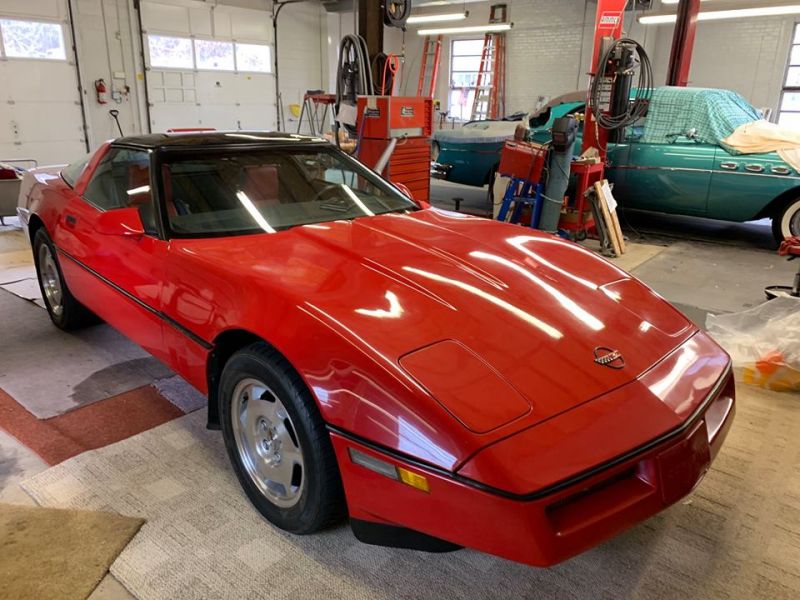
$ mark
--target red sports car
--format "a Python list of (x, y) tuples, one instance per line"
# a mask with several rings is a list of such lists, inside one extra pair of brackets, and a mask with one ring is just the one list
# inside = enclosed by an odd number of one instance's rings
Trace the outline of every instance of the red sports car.
[(264, 132), (215, 132), (126, 137), (104, 145), (89, 158), (59, 170), (39, 170), (25, 184), (20, 213), (27, 225), (48, 313), (57, 327), (72, 329), (100, 317), (171, 367), (208, 396), (208, 425), (222, 430), (233, 467), (252, 504), (273, 524), (292, 533), (311, 533), (348, 514), (356, 536), (366, 542), (438, 551), (466, 546), (532, 565), (551, 565), (587, 549), (676, 502), (697, 485), (717, 453), (733, 419), (735, 393), (729, 358), (709, 337), (646, 286), (580, 246), (529, 229), (420, 206), (397, 188), (322, 139)]

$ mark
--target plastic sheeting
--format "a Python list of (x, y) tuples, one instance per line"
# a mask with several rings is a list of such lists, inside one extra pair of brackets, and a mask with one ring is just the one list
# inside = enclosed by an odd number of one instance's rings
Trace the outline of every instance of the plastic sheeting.
[(459, 129), (442, 129), (435, 132), (434, 139), (439, 142), (464, 143), (501, 143), (508, 139), (512, 139), (516, 128), (521, 123), (518, 121), (480, 121), (466, 124)]
[(734, 367), (742, 368), (743, 382), (775, 390), (800, 392), (800, 298), (780, 297), (743, 312), (719, 315), (709, 315), (706, 323), (708, 332), (731, 356)]
[(800, 171), (800, 130), (791, 129), (763, 120), (759, 120), (739, 127), (722, 142), (725, 146), (732, 148), (738, 153), (749, 154), (777, 152), (783, 160), (797, 171)]

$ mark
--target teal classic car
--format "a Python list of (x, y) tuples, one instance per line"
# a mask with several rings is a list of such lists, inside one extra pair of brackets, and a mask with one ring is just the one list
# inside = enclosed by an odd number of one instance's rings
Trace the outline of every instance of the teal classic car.
[[(621, 143), (609, 145), (607, 177), (614, 183), (615, 196), (622, 207), (740, 222), (771, 218), (776, 240), (800, 235), (800, 171), (786, 160), (786, 152), (742, 153), (725, 141), (744, 124), (758, 122), (761, 114), (735, 92), (694, 88), (657, 88), (654, 93), (646, 118), (627, 130)], [(431, 173), (457, 183), (480, 186), (492, 181), (504, 141), (511, 138), (518, 122), (479, 122), (463, 126), (460, 134), (442, 129), (434, 136), (438, 152)], [(583, 112), (584, 104), (571, 95), (555, 100), (531, 118), (529, 139), (542, 143), (548, 141), (553, 120), (566, 114)]]

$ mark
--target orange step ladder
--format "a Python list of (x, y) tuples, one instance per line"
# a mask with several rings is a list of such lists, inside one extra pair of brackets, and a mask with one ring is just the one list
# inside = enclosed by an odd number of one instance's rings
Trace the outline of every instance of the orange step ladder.
[(502, 117), (504, 112), (505, 86), (505, 34), (489, 33), (485, 37), (471, 115), (471, 120), (477, 120), (496, 119)]
[[(505, 114), (505, 33), (487, 33), (485, 36), (471, 114), (471, 120), (499, 119)], [(500, 23), (506, 21), (508, 7), (504, 4), (490, 6), (490, 23)]]
[(424, 97), (433, 98), (436, 90), (436, 85), (440, 61), (443, 35), (439, 35), (435, 40), (430, 36), (425, 36), (417, 92), (417, 96)]

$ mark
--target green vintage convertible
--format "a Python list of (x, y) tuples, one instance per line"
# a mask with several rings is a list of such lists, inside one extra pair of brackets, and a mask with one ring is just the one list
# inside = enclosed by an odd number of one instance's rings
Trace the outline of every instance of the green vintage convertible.
[[(615, 196), (624, 207), (737, 222), (771, 218), (776, 239), (800, 235), (800, 172), (776, 152), (742, 154), (724, 141), (742, 125), (760, 120), (760, 113), (734, 92), (693, 88), (656, 88), (646, 119), (626, 131), (624, 140), (608, 148), (608, 177), (615, 185)], [(432, 175), (458, 183), (481, 186), (491, 181), (499, 163), (500, 152), (505, 140), (510, 138), (519, 121), (480, 121), (467, 124), (458, 130), (439, 130), (435, 136), (435, 161), (432, 166)], [(530, 118), (530, 140), (548, 142), (553, 119), (567, 114), (584, 112), (584, 93), (558, 97)]]

